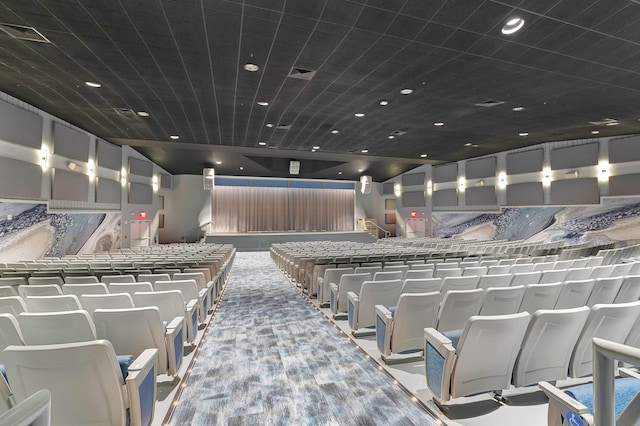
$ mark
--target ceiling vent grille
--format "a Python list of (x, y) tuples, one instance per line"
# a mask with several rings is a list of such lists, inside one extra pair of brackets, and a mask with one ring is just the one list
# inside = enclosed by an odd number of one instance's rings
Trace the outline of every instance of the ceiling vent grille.
[(279, 124), (274, 128), (281, 130), (289, 130), (291, 128), (291, 124)]
[(119, 115), (127, 117), (135, 117), (136, 115), (135, 111), (129, 108), (114, 108), (114, 109)]
[(401, 136), (407, 133), (407, 131), (403, 130), (396, 130), (392, 132), (391, 131), (390, 136)]
[(482, 102), (474, 104), (477, 106), (480, 107), (488, 108), (500, 105), (505, 103), (503, 101), (493, 100), (489, 100)]
[(310, 80), (315, 76), (316, 72), (316, 71), (304, 69), (304, 68), (303, 68), (296, 67), (292, 68), (288, 77), (304, 80)]
[(610, 118), (604, 118), (604, 119), (596, 121), (591, 121), (588, 123), (598, 126), (604, 126), (602, 125), (609, 126), (616, 125), (618, 124), (618, 120)]
[(0, 23), (0, 30), (1, 30), (13, 38), (27, 41), (45, 43), (52, 43), (47, 38), (34, 28), (25, 26), (4, 23)]

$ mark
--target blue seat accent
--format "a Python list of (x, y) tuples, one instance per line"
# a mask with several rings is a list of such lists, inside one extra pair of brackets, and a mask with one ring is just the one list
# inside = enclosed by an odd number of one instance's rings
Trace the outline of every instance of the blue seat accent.
[(128, 374), (128, 369), (134, 361), (134, 357), (131, 355), (117, 355), (117, 360), (119, 364), (123, 378), (125, 381)]
[[(427, 343), (425, 358), (426, 368), (429, 387), (436, 397), (440, 398), (442, 397), (441, 393), (444, 369), (445, 358), (429, 343)], [(455, 330), (443, 333), (444, 336), (450, 339), (453, 347), (456, 349), (463, 330), (460, 330)]]
[(444, 336), (451, 340), (451, 343), (453, 347), (457, 349), (457, 348), (463, 329), (458, 329), (460, 330), (454, 330), (442, 333)]
[(4, 365), (0, 365), (0, 374), (2, 374), (3, 375), (5, 380), (8, 382), (6, 371)]
[(376, 316), (376, 333), (377, 347), (380, 352), (384, 354), (384, 344), (387, 331), (386, 327), (386, 323), (378, 316)]
[[(194, 333), (197, 333), (198, 327), (198, 310), (194, 308), (193, 312), (191, 320), (192, 320), (192, 324)], [(194, 339), (195, 341), (195, 337), (194, 335)]]
[(392, 317), (396, 316), (395, 315), (396, 309), (397, 311), (397, 306), (391, 306), (387, 308), (390, 312)]
[[(615, 380), (615, 417), (618, 418), (631, 401), (640, 391), (640, 380), (630, 377), (620, 378)], [(582, 404), (587, 408), (589, 413), (593, 414), (593, 383), (585, 384), (569, 388), (564, 390), (565, 393)]]
[(331, 291), (330, 294), (330, 306), (332, 311), (334, 310), (335, 304), (335, 295), (333, 291)]
[(142, 384), (139, 389), (139, 396), (141, 412), (141, 423), (143, 426), (147, 426), (151, 425), (153, 414), (153, 410), (155, 395), (155, 384), (156, 378), (155, 367), (150, 369)]
[(181, 329), (177, 334), (174, 339), (174, 348), (176, 363), (176, 370), (179, 370), (182, 364), (183, 358), (183, 329)]
[(355, 308), (352, 302), (349, 299), (348, 304), (348, 321), (351, 328), (354, 328), (355, 324)]

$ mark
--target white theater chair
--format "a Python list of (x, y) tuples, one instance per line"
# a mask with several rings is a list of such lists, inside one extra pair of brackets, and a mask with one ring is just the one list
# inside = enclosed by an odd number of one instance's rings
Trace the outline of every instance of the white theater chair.
[(543, 272), (538, 283), (541, 284), (547, 284), (566, 281), (565, 280), (569, 270), (564, 269), (555, 270), (555, 269), (553, 270), (548, 270)]
[(153, 291), (153, 286), (148, 282), (135, 282), (133, 283), (112, 283), (108, 285), (109, 293), (127, 293), (131, 295), (137, 292), (149, 292)]
[(375, 323), (376, 319), (375, 310), (375, 305), (394, 306), (397, 302), (402, 290), (402, 280), (390, 280), (386, 281), (368, 281), (362, 284), (359, 294), (352, 292), (347, 293), (348, 307), (348, 320), (353, 335), (357, 337), (368, 334), (374, 334)]
[(31, 296), (45, 296), (62, 295), (61, 287), (57, 285), (22, 285), (18, 286), (18, 291), (20, 296), (24, 298)]
[(477, 289), (480, 276), (471, 275), (473, 276), (449, 277), (445, 277), (442, 281), (442, 285), (440, 291), (443, 298), (446, 293), (450, 291), (454, 291), (471, 290)]
[(136, 307), (145, 307), (154, 306), (158, 307), (162, 321), (169, 323), (176, 317), (180, 317), (184, 319), (184, 327), (186, 331), (185, 341), (191, 344), (195, 342), (198, 325), (198, 317), (197, 304), (196, 300), (191, 300), (189, 304), (185, 304), (182, 294), (179, 290), (172, 290), (170, 291), (144, 292), (134, 293), (133, 298)]
[(477, 315), (481, 307), (484, 296), (484, 290), (480, 289), (472, 290), (460, 290), (448, 291), (443, 297), (438, 317), (438, 321), (436, 329), (442, 332), (446, 332), (454, 330), (459, 330), (463, 328), (470, 317)]
[(442, 285), (442, 280), (439, 278), (426, 278), (422, 279), (405, 279), (402, 286), (402, 294), (417, 293), (423, 293), (440, 292)]
[(425, 329), (426, 350), (425, 359), (427, 385), (433, 396), (434, 401), (438, 404), (443, 404), (455, 398), (487, 392), (509, 389), (514, 364), (531, 316), (525, 312), (510, 315), (488, 316), (472, 316), (466, 323), (464, 329), (442, 334), (434, 328)]
[(86, 284), (99, 283), (99, 281), (97, 277), (93, 275), (88, 275), (86, 276), (66, 276), (64, 280), (65, 285), (66, 284)]
[(28, 277), (28, 285), (52, 285), (63, 286), (64, 282), (61, 276), (53, 276), (51, 277)]
[(510, 287), (492, 287), (487, 289), (478, 315), (484, 316), (497, 315), (503, 315), (517, 313), (522, 302), (525, 292), (525, 286)]
[(561, 291), (564, 285), (563, 283), (555, 283), (551, 284), (533, 284), (527, 285), (523, 299), (518, 312), (528, 312), (533, 315), (533, 313), (540, 309), (554, 309)]
[(508, 287), (511, 285), (512, 275), (508, 273), (506, 274), (488, 275), (484, 275), (480, 277), (478, 284), (478, 288), (486, 290), (490, 287)]
[(353, 267), (342, 267), (340, 268), (329, 268), (324, 271), (324, 277), (317, 277), (317, 288), (313, 290), (315, 290), (318, 301), (321, 306), (325, 306), (329, 301), (330, 294), (329, 296), (330, 283), (339, 283), (340, 279), (343, 274), (353, 274)]
[(0, 297), (4, 297), (19, 296), (18, 292), (17, 287), (11, 286), (0, 286)]
[(424, 328), (435, 326), (439, 309), (440, 299), (439, 291), (438, 292), (420, 293), (401, 294), (393, 312), (383, 305), (375, 305), (376, 323), (376, 336), (377, 346), (383, 360), (388, 363), (393, 360), (392, 355), (399, 355), (421, 353), (424, 347)]
[(199, 290), (195, 281), (193, 280), (172, 280), (168, 281), (157, 281), (155, 285), (155, 291), (164, 291), (177, 290), (181, 291), (184, 300), (186, 304), (190, 304), (192, 300), (195, 300), (198, 308), (198, 312), (200, 323), (204, 323), (206, 319), (206, 312), (204, 309), (204, 297), (206, 297), (205, 292)]
[(88, 283), (84, 284), (64, 284), (62, 287), (62, 291), (64, 295), (75, 295), (79, 297), (84, 294), (108, 294), (109, 292), (107, 286), (103, 283)]
[(510, 285), (513, 286), (524, 285), (526, 286), (532, 284), (537, 284), (540, 282), (540, 278), (543, 272), (538, 271), (536, 272), (531, 272), (517, 273), (513, 274), (512, 279)]
[(576, 281), (589, 279), (591, 275), (592, 269), (591, 267), (584, 267), (580, 268), (573, 268), (569, 269), (565, 278), (564, 281)]
[(175, 273), (172, 280), (193, 280), (195, 281), (204, 304), (205, 314), (212, 310), (214, 301), (216, 296), (214, 283), (206, 280), (206, 275), (202, 272), (192, 272), (186, 273)]
[(126, 293), (112, 293), (114, 294), (94, 295), (81, 295), (79, 299), (83, 309), (87, 311), (92, 317), (95, 310), (100, 309), (124, 309), (133, 308), (134, 306), (133, 300), (130, 294)]
[(134, 275), (126, 274), (128, 275), (102, 275), (100, 282), (102, 282), (109, 286), (113, 283), (135, 283), (136, 279)]
[(157, 355), (157, 349), (149, 349), (143, 352), (131, 365), (125, 380), (111, 343), (105, 340), (93, 340), (95, 341), (66, 344), (26, 346), (9, 346), (4, 351), (6, 373), (15, 399), (19, 404), (40, 389), (48, 389), (51, 394), (51, 424), (56, 425), (80, 426), (90, 424), (116, 426), (128, 424), (132, 426), (149, 426), (153, 418), (156, 396), (155, 366)]
[(405, 272), (404, 278), (405, 280), (410, 279), (425, 279), (432, 278), (433, 273), (429, 270), (411, 270), (411, 269)]
[(554, 309), (565, 309), (583, 306), (585, 306), (588, 299), (593, 289), (595, 283), (595, 279), (587, 279), (589, 280), (571, 281), (566, 281), (563, 285)]
[(41, 345), (71, 343), (96, 340), (96, 333), (91, 318), (87, 311), (81, 310), (74, 311), (37, 313), (21, 313), (17, 318), (26, 345)]
[(42, 312), (58, 312), (76, 310), (82, 309), (78, 297), (74, 295), (56, 295), (52, 296), (29, 296), (24, 299), (27, 308), (27, 312), (35, 313)]
[(175, 318), (164, 327), (158, 307), (144, 307), (115, 310), (107, 310), (99, 309), (94, 312), (93, 316), (97, 337), (109, 340), (118, 354), (128, 354), (136, 357), (141, 354), (145, 349), (154, 348), (158, 350), (157, 357), (157, 374), (167, 374), (176, 378), (183, 359), (183, 329), (184, 317)]
[(22, 312), (26, 312), (27, 308), (23, 298), (19, 296), (9, 296), (7, 297), (0, 297), (0, 313), (5, 313), (12, 314), (15, 318)]
[(613, 303), (623, 283), (624, 277), (610, 277), (608, 278), (600, 278), (595, 280), (594, 286), (589, 298), (585, 304), (590, 307), (599, 304), (609, 304)]
[(24, 341), (19, 324), (15, 316), (11, 314), (4, 313), (0, 315), (0, 365), (4, 364), (2, 351), (6, 347), (12, 345), (24, 345)]
[(51, 426), (51, 395), (49, 391), (45, 389), (41, 389), (19, 403), (0, 414), (0, 425), (7, 426)]
[(366, 281), (371, 281), (371, 273), (360, 273), (358, 274), (345, 274), (341, 275), (339, 283), (330, 283), (330, 309), (334, 317), (334, 318), (340, 314), (347, 312), (347, 293), (350, 292), (359, 293), (362, 285)]
[(632, 275), (624, 277), (624, 278), (620, 289), (614, 300), (614, 303), (623, 303), (636, 301), (640, 299), (640, 275)]

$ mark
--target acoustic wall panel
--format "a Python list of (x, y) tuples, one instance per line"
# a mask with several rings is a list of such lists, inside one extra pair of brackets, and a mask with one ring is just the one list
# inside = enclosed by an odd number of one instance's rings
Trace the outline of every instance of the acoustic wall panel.
[(570, 179), (554, 181), (551, 182), (551, 204), (556, 205), (596, 204), (600, 204), (600, 196), (597, 178), (584, 178), (580, 179)]
[(544, 194), (542, 182), (526, 182), (528, 183), (523, 183), (507, 185), (506, 192), (506, 196), (507, 206), (517, 206), (540, 205), (544, 205)]
[(383, 183), (382, 186), (382, 194), (385, 195), (393, 195), (394, 193), (394, 183)]
[(160, 173), (160, 188), (172, 190), (172, 176), (168, 174), (162, 173)]
[(101, 177), (102, 178), (97, 178), (96, 191), (95, 197), (97, 203), (121, 204), (121, 186), (120, 182), (105, 178)]
[(571, 146), (572, 147), (559, 148), (551, 150), (551, 169), (555, 170), (562, 169), (568, 169), (594, 165), (598, 165), (599, 143), (590, 143), (590, 144)]
[(90, 137), (85, 133), (76, 130), (57, 122), (53, 122), (53, 135), (54, 145), (53, 150), (55, 154), (68, 158), (80, 161), (87, 162), (89, 158), (90, 144)]
[(128, 199), (129, 204), (152, 204), (152, 200), (153, 190), (151, 186), (146, 184), (132, 182), (129, 184)]
[(88, 202), (89, 194), (89, 178), (86, 174), (72, 172), (60, 168), (56, 169), (53, 169), (52, 198), (54, 200), (75, 201)]
[(528, 173), (539, 172), (543, 169), (544, 154), (543, 149), (536, 149), (534, 150), (526, 151), (507, 154), (506, 159), (506, 172), (508, 175)]
[(112, 144), (102, 140), (98, 140), (96, 150), (96, 157), (97, 165), (111, 170), (115, 170), (120, 171), (122, 167), (122, 154), (121, 147)]
[(425, 207), (426, 203), (425, 192), (423, 191), (412, 191), (410, 192), (403, 192), (402, 197), (402, 207)]
[(433, 207), (458, 206), (458, 198), (456, 189), (444, 189), (446, 190), (433, 191), (432, 195), (432, 199)]
[(616, 196), (640, 195), (640, 174), (628, 174), (626, 175), (611, 176), (609, 179), (609, 196)]
[(406, 174), (402, 175), (402, 185), (405, 186), (424, 186), (425, 182), (425, 173), (415, 173), (411, 174)]
[(495, 156), (490, 157), (467, 161), (465, 165), (465, 173), (466, 179), (476, 179), (496, 176), (497, 160)]
[(435, 166), (432, 168), (433, 178), (433, 183), (452, 182), (457, 182), (458, 167), (457, 163), (450, 163), (443, 165)]
[(17, 160), (0, 157), (0, 197), (10, 198), (41, 199), (42, 177), (42, 168), (38, 165)]
[(629, 137), (610, 140), (608, 146), (609, 163), (616, 163), (636, 161), (640, 161), (640, 136), (632, 136), (634, 137)]
[(129, 174), (134, 175), (148, 177), (152, 177), (153, 171), (153, 164), (150, 162), (130, 157), (129, 160)]
[(37, 149), (41, 149), (43, 132), (43, 118), (36, 114), (0, 100), (0, 139), (9, 142)]
[(497, 205), (497, 197), (494, 185), (489, 186), (471, 187), (466, 188), (465, 195), (465, 199), (466, 205), (472, 206), (475, 205)]

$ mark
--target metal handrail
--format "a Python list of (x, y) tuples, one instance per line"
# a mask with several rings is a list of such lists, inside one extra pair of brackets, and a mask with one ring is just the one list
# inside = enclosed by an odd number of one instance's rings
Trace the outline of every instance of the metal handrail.
[[(389, 238), (391, 234), (390, 231), (387, 230), (381, 227), (377, 224), (371, 221), (366, 220), (364, 221), (365, 225), (370, 224), (374, 226), (379, 230), (383, 231), (384, 235), (384, 238)], [(376, 236), (377, 238), (377, 235)]]

